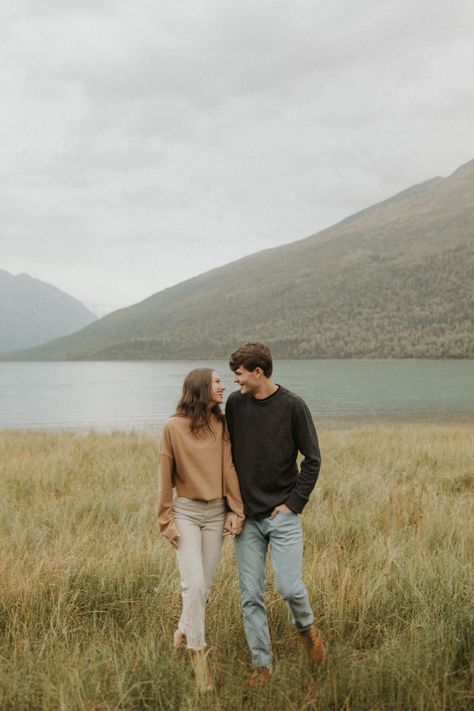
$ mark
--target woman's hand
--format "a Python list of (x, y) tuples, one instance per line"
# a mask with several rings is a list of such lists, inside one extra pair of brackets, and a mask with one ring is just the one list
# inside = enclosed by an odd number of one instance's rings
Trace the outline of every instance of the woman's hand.
[(172, 547), (176, 550), (179, 548), (179, 536), (178, 536), (173, 539), (170, 540), (170, 543)]
[(228, 536), (229, 535), (233, 537), (236, 535), (238, 523), (238, 519), (237, 514), (232, 512), (228, 512), (226, 516), (224, 524), (224, 529), (223, 536)]

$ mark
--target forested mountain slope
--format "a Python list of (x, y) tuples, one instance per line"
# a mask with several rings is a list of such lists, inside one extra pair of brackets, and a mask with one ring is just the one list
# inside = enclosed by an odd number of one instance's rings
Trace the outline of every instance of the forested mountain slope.
[(75, 334), (14, 356), (19, 359), (155, 359), (224, 357), (239, 343), (249, 339), (265, 339), (277, 357), (334, 358), (474, 357), (472, 329), (473, 298), (474, 164), (472, 160), (447, 178), (435, 178), (357, 214), (311, 237), (249, 256), (155, 294), (139, 304), (112, 313)]

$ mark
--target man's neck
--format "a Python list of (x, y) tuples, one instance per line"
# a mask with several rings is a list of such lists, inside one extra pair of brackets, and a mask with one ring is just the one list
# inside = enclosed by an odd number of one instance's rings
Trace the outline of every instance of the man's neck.
[(278, 390), (278, 386), (270, 379), (265, 379), (260, 385), (252, 394), (253, 397), (258, 400), (262, 400), (271, 396)]

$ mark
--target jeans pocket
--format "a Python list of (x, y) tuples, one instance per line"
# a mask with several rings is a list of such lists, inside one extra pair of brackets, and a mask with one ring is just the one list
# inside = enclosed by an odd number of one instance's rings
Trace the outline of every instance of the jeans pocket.
[(173, 510), (175, 514), (180, 514), (185, 516), (194, 515), (199, 512), (199, 508), (196, 501), (189, 499), (185, 497), (178, 496), (173, 499)]
[(273, 526), (276, 528), (285, 528), (292, 529), (296, 524), (299, 520), (299, 516), (295, 512), (289, 511), (278, 511), (272, 520)]

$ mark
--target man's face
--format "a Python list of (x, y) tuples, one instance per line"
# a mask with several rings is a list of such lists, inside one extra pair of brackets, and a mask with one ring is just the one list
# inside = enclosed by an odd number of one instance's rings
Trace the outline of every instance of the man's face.
[(243, 366), (239, 366), (234, 372), (234, 382), (240, 386), (240, 390), (242, 394), (251, 394), (257, 391), (261, 382), (261, 375), (263, 371), (258, 367), (253, 371), (248, 370)]

